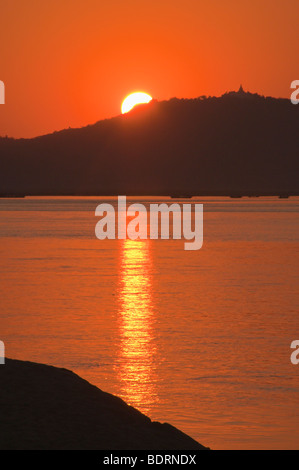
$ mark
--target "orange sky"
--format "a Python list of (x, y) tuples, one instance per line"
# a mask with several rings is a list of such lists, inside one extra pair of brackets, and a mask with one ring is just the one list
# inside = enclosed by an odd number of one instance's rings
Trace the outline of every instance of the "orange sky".
[(195, 97), (201, 95), (219, 95), (228, 90), (237, 89), (241, 82), (246, 90), (277, 97), (290, 97), (290, 82), (299, 78), (298, 65), (298, 30), (299, 0), (84, 0), (2, 0), (0, 4), (0, 78), (6, 85), (6, 104), (0, 106), (0, 135), (23, 137), (35, 136), (68, 127), (78, 127), (119, 114), (122, 100), (128, 93), (138, 90), (147, 92), (159, 100), (177, 97)]

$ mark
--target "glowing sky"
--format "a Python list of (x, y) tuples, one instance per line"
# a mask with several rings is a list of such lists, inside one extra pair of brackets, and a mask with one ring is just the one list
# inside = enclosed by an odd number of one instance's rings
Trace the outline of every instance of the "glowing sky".
[(33, 136), (69, 127), (78, 127), (119, 114), (122, 101), (130, 92), (144, 90), (157, 100), (169, 99), (174, 96), (187, 98), (202, 95), (220, 95), (226, 91), (239, 88), (240, 83), (248, 90), (278, 97), (290, 97), (290, 82), (299, 78), (297, 63), (299, 2), (295, 0), (213, 0), (209, 1), (193, 0), (53, 0), (49, 1), (31, 0), (5, 0), (0, 3), (0, 79), (6, 84), (6, 104), (0, 106), (0, 135), (19, 136)]

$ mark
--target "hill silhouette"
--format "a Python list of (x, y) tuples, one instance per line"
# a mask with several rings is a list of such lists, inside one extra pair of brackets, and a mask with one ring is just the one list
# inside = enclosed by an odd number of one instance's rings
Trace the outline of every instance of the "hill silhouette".
[(196, 99), (172, 99), (168, 101), (154, 101), (137, 107), (127, 114), (104, 120), (80, 129), (68, 129), (32, 139), (0, 138), (0, 194), (31, 195), (201, 195), (299, 195), (298, 171), (299, 167), (298, 151), (299, 147), (299, 107), (292, 105), (290, 100), (265, 97), (246, 92), (241, 87), (238, 92), (229, 92), (220, 97), (200, 97)]

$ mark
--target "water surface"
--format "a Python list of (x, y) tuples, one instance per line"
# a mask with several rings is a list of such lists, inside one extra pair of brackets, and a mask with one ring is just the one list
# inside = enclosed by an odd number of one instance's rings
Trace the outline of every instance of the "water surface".
[[(299, 367), (290, 363), (290, 343), (299, 337), (298, 311), (299, 303), (298, 283), (299, 273), (299, 199), (255, 198), (235, 200), (224, 198), (206, 198), (178, 201), (163, 198), (163, 202), (202, 202), (204, 206), (204, 245), (200, 251), (184, 251), (182, 240), (97, 240), (94, 233), (96, 221), (94, 210), (100, 202), (117, 203), (114, 198), (28, 198), (0, 200), (1, 338), (5, 343), (8, 357), (47, 363), (71, 369), (102, 389), (120, 396), (155, 420), (167, 421), (183, 430), (203, 444), (218, 449), (243, 448), (299, 448), (299, 416), (298, 379)], [(151, 198), (132, 198), (146, 204), (159, 201)]]

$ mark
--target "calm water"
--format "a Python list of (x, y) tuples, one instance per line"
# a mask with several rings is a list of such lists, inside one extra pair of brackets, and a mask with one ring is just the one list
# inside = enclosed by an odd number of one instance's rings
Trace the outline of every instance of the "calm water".
[[(233, 200), (216, 198), (203, 198), (196, 201), (204, 203), (204, 245), (200, 251), (183, 251), (183, 241), (163, 240), (131, 241), (100, 241), (95, 238), (95, 208), (101, 201), (112, 202), (109, 198), (27, 198), (23, 200), (0, 200), (1, 338), (5, 343), (8, 357), (47, 363), (71, 369), (102, 389), (120, 396), (155, 420), (168, 421), (211, 448), (299, 448), (299, 366), (290, 364), (291, 341), (299, 338), (298, 310), (299, 306), (299, 199), (280, 200), (271, 198)], [(139, 198), (140, 203), (152, 200)]]

